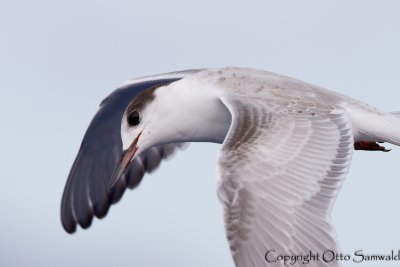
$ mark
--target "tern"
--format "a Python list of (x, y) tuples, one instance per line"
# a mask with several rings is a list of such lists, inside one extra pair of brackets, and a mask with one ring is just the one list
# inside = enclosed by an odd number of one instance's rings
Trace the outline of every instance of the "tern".
[[(191, 70), (140, 78), (129, 82), (113, 93), (103, 101), (85, 136), (67, 181), (62, 201), (61, 214), (63, 226), (68, 233), (75, 232), (77, 223), (84, 228), (90, 227), (93, 216), (103, 218), (112, 204), (118, 201), (126, 188), (134, 188), (139, 184), (145, 172), (152, 172), (163, 159), (169, 157), (187, 142), (210, 142), (222, 144), (218, 160), (218, 173), (217, 192), (224, 209), (225, 228), (234, 262), (237, 267), (265, 266), (284, 266), (283, 255), (297, 256), (322, 253), (327, 250), (338, 251), (335, 232), (330, 219), (330, 215), (334, 202), (349, 169), (354, 150), (389, 152), (381, 143), (400, 145), (400, 113), (381, 111), (365, 103), (338, 93), (289, 77), (266, 71), (246, 68), (227, 67), (216, 69)], [(310, 261), (307, 266), (339, 266), (339, 261)], [(300, 260), (292, 266), (303, 266)]]

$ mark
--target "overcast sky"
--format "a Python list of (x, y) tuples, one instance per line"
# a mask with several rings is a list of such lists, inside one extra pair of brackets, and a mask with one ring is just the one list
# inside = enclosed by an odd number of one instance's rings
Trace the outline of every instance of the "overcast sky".
[[(165, 164), (154, 175), (148, 175), (137, 190), (128, 192), (119, 204), (113, 207), (105, 220), (96, 220), (88, 231), (80, 230), (72, 236), (65, 233), (59, 220), (59, 207), (64, 184), (84, 133), (101, 100), (125, 80), (135, 77), (190, 68), (233, 66), (260, 68), (295, 77), (354, 97), (385, 110), (400, 110), (400, 5), (398, 1), (319, 1), (315, 0), (289, 1), (285, 0), (215, 1), (130, 1), (78, 0), (60, 1), (39, 0), (35, 1), (3, 1), (0, 6), (0, 117), (2, 125), (0, 135), (2, 171), (0, 177), (0, 266), (28, 266), (33, 267), (62, 266), (155, 266), (176, 267), (233, 266), (223, 227), (222, 210), (216, 194), (216, 159), (219, 145), (195, 144)], [(332, 214), (340, 245), (344, 253), (351, 254), (360, 248), (369, 253), (387, 253), (400, 248), (399, 222), (400, 148), (390, 153), (356, 152), (351, 169)], [(374, 262), (358, 264), (344, 262), (342, 266), (395, 266), (399, 263)]]

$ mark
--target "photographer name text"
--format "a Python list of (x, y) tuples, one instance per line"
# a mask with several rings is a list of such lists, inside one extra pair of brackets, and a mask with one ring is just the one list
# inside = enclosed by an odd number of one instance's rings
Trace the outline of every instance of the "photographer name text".
[(294, 255), (285, 255), (277, 253), (275, 250), (270, 250), (266, 252), (265, 256), (265, 260), (269, 263), (283, 263), (287, 266), (294, 265), (298, 263), (305, 265), (311, 262), (320, 261), (327, 263), (337, 261), (351, 261), (355, 263), (369, 262), (374, 261), (400, 261), (400, 250), (392, 250), (386, 253), (366, 253), (361, 249), (356, 251), (352, 254), (345, 254), (340, 252), (336, 252), (331, 250), (326, 250), (322, 252), (318, 253), (310, 251), (306, 254)]

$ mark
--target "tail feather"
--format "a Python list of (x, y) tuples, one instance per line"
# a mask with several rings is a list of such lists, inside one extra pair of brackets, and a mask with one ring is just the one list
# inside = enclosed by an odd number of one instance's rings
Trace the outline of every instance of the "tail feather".
[(400, 111), (395, 111), (393, 112), (388, 112), (391, 114), (400, 119)]
[(396, 111), (394, 112), (389, 112), (390, 115), (386, 118), (385, 123), (386, 128), (385, 126), (383, 129), (378, 129), (379, 135), (383, 140), (382, 141), (390, 143), (396, 145), (400, 146), (400, 111)]
[(378, 110), (377, 109), (367, 105), (360, 105), (358, 102), (358, 105), (350, 105), (346, 106), (346, 109), (350, 115), (353, 124), (354, 138), (355, 142), (387, 142), (396, 145), (400, 146), (400, 111), (386, 113)]

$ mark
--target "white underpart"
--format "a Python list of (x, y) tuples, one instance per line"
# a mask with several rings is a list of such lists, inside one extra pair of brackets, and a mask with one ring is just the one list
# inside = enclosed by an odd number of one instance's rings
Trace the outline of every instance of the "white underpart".
[(198, 82), (191, 80), (189, 76), (183, 83), (175, 82), (167, 86), (163, 86), (155, 90), (155, 96), (151, 103), (146, 106), (141, 112), (142, 119), (138, 128), (131, 128), (126, 125), (125, 120), (122, 125), (122, 137), (125, 150), (132, 142), (132, 138), (136, 137), (139, 132), (143, 131), (138, 143), (138, 147), (142, 151), (152, 146), (180, 142), (186, 142), (185, 140), (192, 142), (209, 142), (222, 143), (230, 126), (231, 115), (227, 108), (220, 100), (216, 90), (212, 90), (206, 86), (201, 90), (197, 90)]
[[(226, 68), (200, 72), (156, 90), (156, 97), (143, 114), (144, 130), (142, 145), (146, 147), (160, 143), (198, 141), (223, 142), (218, 164), (219, 168), (218, 194), (224, 207), (226, 231), (236, 267), (251, 267), (268, 266), (264, 257), (267, 251), (272, 250), (281, 255), (297, 255), (308, 254), (310, 250), (320, 254), (327, 249), (339, 252), (330, 218), (330, 212), (350, 166), (354, 141), (386, 141), (396, 144), (400, 143), (400, 121), (394, 116), (343, 95), (295, 79), (264, 71), (236, 68)], [(329, 263), (312, 261), (307, 266), (313, 267), (330, 266), (340, 266), (336, 261)], [(283, 266), (283, 262), (279, 263), (270, 266)], [(303, 266), (299, 262), (291, 266)]]

